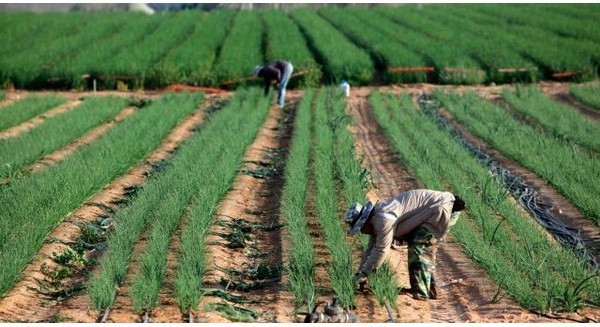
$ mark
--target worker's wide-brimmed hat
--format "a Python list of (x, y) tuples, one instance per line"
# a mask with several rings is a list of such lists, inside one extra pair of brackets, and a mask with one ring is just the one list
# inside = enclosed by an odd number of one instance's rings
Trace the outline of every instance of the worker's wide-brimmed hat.
[(358, 203), (353, 204), (348, 210), (344, 216), (344, 219), (346, 223), (350, 224), (350, 227), (348, 231), (349, 234), (352, 235), (360, 231), (366, 222), (370, 217), (373, 213), (375, 205), (370, 201), (363, 206)]
[(261, 66), (255, 66), (252, 71), (252, 74), (255, 76), (257, 76), (260, 71), (263, 67)]

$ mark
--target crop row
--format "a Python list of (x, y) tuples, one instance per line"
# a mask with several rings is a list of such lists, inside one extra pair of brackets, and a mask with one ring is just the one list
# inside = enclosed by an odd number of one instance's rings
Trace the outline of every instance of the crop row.
[[(195, 109), (199, 100), (198, 96), (166, 94), (143, 110), (139, 110), (101, 136), (98, 140), (74, 153), (57, 165), (53, 165), (33, 175), (16, 179), (0, 187), (1, 206), (0, 217), (0, 294), (3, 294), (12, 287), (22, 269), (33, 257), (41, 247), (49, 233), (71, 212), (116, 177), (121, 175), (151, 152), (175, 125), (180, 120)], [(169, 114), (164, 114), (167, 109)]]
[[(570, 12), (554, 12), (541, 5), (489, 5), (453, 4), (441, 5), (362, 8), (354, 7), (313, 10), (302, 8), (287, 13), (275, 9), (262, 12), (235, 12), (219, 10), (208, 13), (190, 12), (165, 13), (148, 16), (139, 13), (1, 14), (0, 38), (0, 85), (14, 84), (18, 88), (64, 88), (91, 89), (95, 78), (100, 88), (115, 88), (118, 80), (131, 87), (158, 87), (177, 82), (216, 86), (228, 81), (248, 78), (253, 65), (263, 64), (265, 60), (288, 59), (297, 64), (297, 71), (311, 70), (311, 74), (291, 80), (311, 87), (322, 74), (325, 83), (339, 83), (342, 79), (361, 85), (374, 82), (378, 72), (383, 74), (387, 82), (420, 82), (423, 78), (423, 68), (435, 67), (436, 71), (426, 75), (430, 81), (445, 83), (467, 83), (521, 81), (527, 82), (540, 78), (571, 78), (585, 80), (595, 77), (600, 60), (598, 41), (597, 20), (593, 14), (572, 15), (582, 11), (575, 5), (565, 6)], [(401, 74), (389, 75), (391, 67)]]
[[(328, 116), (328, 124), (333, 133), (334, 141), (334, 164), (336, 172), (336, 177), (341, 183), (341, 190), (337, 191), (343, 195), (339, 201), (343, 209), (348, 208), (350, 204), (357, 203), (365, 204), (367, 200), (365, 192), (371, 185), (369, 168), (363, 168), (364, 157), (358, 157), (355, 150), (354, 137), (348, 127), (353, 122), (346, 111), (347, 102), (340, 98), (338, 92), (338, 97), (333, 99), (326, 109)], [(397, 303), (398, 287), (395, 278), (395, 273), (390, 267), (389, 263), (385, 262), (377, 271), (369, 275), (369, 286), (382, 307), (386, 302), (396, 307)], [(368, 245), (369, 237), (365, 234), (359, 233), (354, 235), (355, 239), (349, 238), (352, 249), (357, 248), (363, 254)], [(339, 212), (337, 216), (342, 217), (343, 212)], [(352, 271), (356, 271), (357, 267)]]
[(282, 11), (276, 10), (267, 10), (262, 13), (262, 17), (266, 28), (265, 55), (265, 60), (271, 62), (283, 58), (292, 62), (296, 73), (302, 73), (301, 77), (292, 79), (289, 85), (290, 87), (299, 86), (318, 86), (321, 76), (321, 71), (304, 39), (299, 27), (293, 21), (293, 20)]
[(306, 204), (309, 173), (309, 165), (311, 150), (311, 112), (314, 90), (307, 90), (297, 108), (291, 147), (286, 161), (285, 176), (285, 183), (282, 194), (281, 211), (289, 232), (291, 243), (290, 259), (287, 267), (289, 274), (290, 288), (295, 300), (296, 307), (306, 306), (310, 310), (314, 307), (316, 300), (316, 287), (314, 277), (316, 265), (316, 256), (305, 217), (307, 208)]
[(550, 133), (540, 133), (539, 130), (521, 121), (505, 110), (489, 103), (473, 94), (469, 93), (462, 97), (455, 95), (439, 95), (439, 99), (446, 109), (450, 111), (459, 122), (469, 128), (475, 134), (493, 146), (505, 155), (519, 162), (525, 167), (539, 175), (553, 185), (585, 214), (595, 220), (598, 225), (600, 221), (600, 204), (596, 199), (595, 194), (599, 194), (600, 188), (596, 179), (589, 176), (600, 176), (600, 163), (598, 157), (585, 149)]
[[(508, 197), (504, 184), (490, 174), (485, 165), (481, 163), (445, 128), (441, 128), (431, 116), (415, 107), (408, 95), (397, 96), (374, 93), (369, 100), (379, 123), (398, 151), (400, 157), (408, 167), (423, 183), (425, 187), (435, 189), (446, 189), (450, 187), (453, 192), (464, 197), (470, 209), (452, 230), (458, 242), (464, 246), (466, 252), (488, 272), (490, 276), (518, 302), (525, 308), (546, 312), (550, 310), (574, 310), (583, 303), (570, 295), (574, 294), (596, 302), (600, 285), (597, 280), (593, 280), (579, 291), (576, 286), (594, 273), (592, 269), (568, 250), (549, 240), (548, 236), (540, 230), (536, 223), (514, 205)], [(462, 99), (454, 95), (456, 102), (465, 106), (469, 98)], [(435, 96), (441, 100), (448, 96), (440, 93)], [(477, 111), (469, 105), (470, 113)]]
[(219, 58), (217, 60), (214, 72), (218, 80), (225, 81), (235, 80), (242, 76), (246, 76), (251, 75), (253, 67), (263, 63), (262, 43), (263, 25), (258, 12), (252, 11), (242, 11), (237, 14), (230, 32), (222, 45)]
[(89, 97), (79, 106), (61, 115), (54, 116), (45, 120), (40, 126), (28, 132), (21, 134), (14, 138), (0, 139), (0, 163), (3, 168), (0, 172), (0, 179), (15, 174), (27, 165), (31, 164), (42, 157), (65, 146), (92, 128), (112, 118), (125, 107), (127, 100), (121, 97)]
[[(403, 10), (400, 23), (447, 44), (453, 44), (462, 48), (473, 58), (479, 62), (487, 75), (487, 82), (535, 82), (539, 77), (539, 72), (536, 66), (530, 61), (522, 57), (519, 53), (514, 51), (503, 39), (492, 35), (486, 36), (481, 35), (480, 25), (472, 21), (459, 18), (450, 14), (446, 7), (436, 6), (423, 10)], [(496, 42), (488, 42), (492, 36)]]
[(575, 98), (583, 103), (592, 107), (596, 109), (600, 110), (600, 86), (596, 85), (589, 85), (587, 86), (582, 86), (580, 87), (574, 86), (570, 88), (570, 92)]
[(600, 153), (600, 123), (591, 120), (572, 107), (555, 101), (546, 96), (538, 89), (534, 87), (526, 87), (518, 86), (515, 92), (511, 92), (506, 89), (503, 92), (503, 98), (514, 108), (528, 117), (532, 118), (544, 127), (551, 134)]
[(373, 78), (374, 68), (373, 63), (367, 53), (355, 45), (329, 23), (319, 16), (314, 11), (307, 9), (300, 9), (293, 11), (290, 15), (296, 21), (308, 39), (308, 44), (315, 50), (317, 59), (323, 66), (325, 75), (329, 80), (329, 82), (338, 83), (342, 80), (347, 80), (354, 84), (367, 84), (371, 82)]
[[(305, 217), (309, 205), (307, 204), (309, 185), (314, 183), (315, 208), (317, 212), (317, 219), (323, 231), (322, 236), (328, 249), (327, 270), (333, 292), (338, 296), (343, 307), (356, 306), (354, 287), (351, 277), (356, 268), (353, 264), (355, 246), (354, 238), (346, 239), (346, 226), (341, 218), (345, 209), (353, 202), (365, 203), (365, 189), (369, 186), (368, 171), (362, 167), (362, 160), (356, 156), (354, 149), (354, 139), (347, 126), (351, 122), (345, 110), (345, 100), (339, 90), (332, 88), (322, 88), (316, 92), (312, 89), (307, 91), (298, 108), (292, 145), (286, 167), (286, 182), (283, 193), (282, 212), (289, 229), (292, 245), (288, 270), (290, 274), (290, 288), (294, 296), (297, 309), (305, 305), (310, 311), (316, 302), (317, 288), (325, 288), (325, 285), (316, 285), (314, 278), (317, 260)], [(376, 295), (382, 304), (387, 300), (395, 305), (397, 291), (391, 270), (381, 269), (372, 281), (377, 291)], [(362, 247), (367, 241), (363, 234)]]
[(199, 16), (195, 29), (190, 35), (188, 39), (169, 51), (153, 70), (152, 77), (157, 85), (167, 85), (177, 83), (186, 83), (191, 84), (196, 83), (200, 85), (211, 85), (217, 82), (216, 78), (213, 74), (213, 68), (218, 56), (218, 51), (230, 30), (230, 26), (235, 15), (233, 11), (219, 11), (209, 15)]
[(45, 112), (54, 107), (58, 106), (66, 101), (65, 97), (52, 95), (50, 96), (45, 96), (31, 95), (10, 105), (3, 108), (0, 112), (0, 131), (3, 131), (11, 127), (13, 127), (28, 120)]
[[(502, 16), (502, 11), (495, 13), (482, 11), (481, 7), (462, 6), (458, 7), (447, 7), (449, 13), (466, 20), (471, 20), (480, 25), (479, 32), (482, 36), (502, 42), (525, 58), (534, 62), (539, 68), (544, 78), (559, 77), (563, 74), (576, 74), (582, 80), (595, 76), (598, 64), (595, 58), (598, 48), (587, 40), (574, 39), (560, 36), (536, 26), (512, 24), (510, 20)], [(498, 23), (499, 19), (504, 24), (503, 33), (498, 30)], [(565, 49), (572, 49), (572, 51), (565, 51)]]
[[(359, 45), (364, 48), (369, 50), (377, 65), (380, 69), (385, 71), (384, 78), (389, 82), (423, 82), (427, 79), (425, 73), (428, 69), (424, 60), (420, 55), (408, 49), (406, 45), (398, 41), (390, 35), (377, 29), (369, 19), (362, 19), (361, 14), (369, 15), (369, 12), (361, 10), (352, 10), (350, 9), (342, 10), (334, 8), (324, 8), (318, 12)], [(394, 68), (404, 69), (404, 72), (389, 72)], [(356, 16), (351, 15), (354, 11)]]
[(351, 250), (345, 239), (346, 232), (340, 217), (336, 196), (335, 173), (334, 130), (333, 126), (338, 123), (327, 116), (335, 100), (334, 95), (339, 98), (339, 94), (333, 94), (329, 92), (322, 92), (316, 100), (314, 111), (315, 117), (315, 143), (313, 166), (315, 188), (316, 206), (319, 220), (331, 259), (328, 271), (332, 288), (339, 297), (341, 306), (347, 307), (355, 304), (354, 284), (352, 280), (353, 270)]

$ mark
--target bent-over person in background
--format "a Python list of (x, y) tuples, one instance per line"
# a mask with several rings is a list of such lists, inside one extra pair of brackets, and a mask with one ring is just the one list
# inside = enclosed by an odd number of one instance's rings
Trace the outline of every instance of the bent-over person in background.
[(280, 107), (284, 107), (286, 88), (293, 71), (293, 65), (288, 61), (282, 60), (278, 60), (268, 64), (265, 66), (258, 66), (254, 67), (253, 72), (254, 76), (263, 78), (264, 82), (264, 92), (266, 97), (272, 84), (276, 84), (278, 92), (277, 98), (277, 102)]

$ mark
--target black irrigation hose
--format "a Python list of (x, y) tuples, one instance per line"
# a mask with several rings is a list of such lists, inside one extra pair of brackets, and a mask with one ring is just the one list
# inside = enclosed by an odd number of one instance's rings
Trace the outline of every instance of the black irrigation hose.
[(576, 255), (590, 264), (593, 269), (599, 270), (600, 266), (594, 257), (587, 251), (581, 238), (579, 229), (566, 226), (564, 223), (556, 218), (550, 213), (551, 205), (540, 203), (536, 200), (537, 191), (525, 183), (518, 177), (512, 175), (507, 169), (500, 166), (488, 155), (473, 144), (464, 139), (454, 127), (435, 110), (440, 107), (433, 101), (429, 95), (423, 94), (418, 97), (419, 104), (423, 111), (432, 117), (439, 124), (447, 129), (455, 138), (459, 142), (473, 154), (480, 162), (484, 163), (494, 176), (499, 176), (505, 185), (511, 193), (539, 224), (552, 234), (557, 241), (571, 249)]

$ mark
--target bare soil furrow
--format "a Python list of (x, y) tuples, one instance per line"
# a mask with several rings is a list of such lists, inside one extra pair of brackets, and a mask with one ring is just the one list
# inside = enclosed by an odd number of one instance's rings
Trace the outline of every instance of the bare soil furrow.
[[(295, 101), (291, 101), (284, 110), (273, 105), (266, 120), (255, 139), (244, 155), (244, 163), (232, 186), (231, 190), (220, 204), (208, 238), (208, 271), (205, 278), (205, 287), (210, 288), (218, 288), (244, 298), (242, 303), (227, 303), (252, 310), (256, 315), (250, 320), (265, 322), (292, 322), (293, 298), (282, 280), (284, 252), (286, 254), (289, 240), (283, 239), (279, 224), (283, 223), (279, 210), (280, 197), (283, 184), (283, 166), (293, 126), (289, 122), (290, 107), (295, 107)], [(208, 309), (211, 305), (222, 304), (225, 300), (216, 296), (205, 296), (202, 300), (195, 318), (200, 322), (225, 322), (232, 321), (217, 311)], [(258, 275), (259, 267), (265, 268), (272, 274)], [(243, 236), (245, 241), (239, 242), (239, 236)]]

